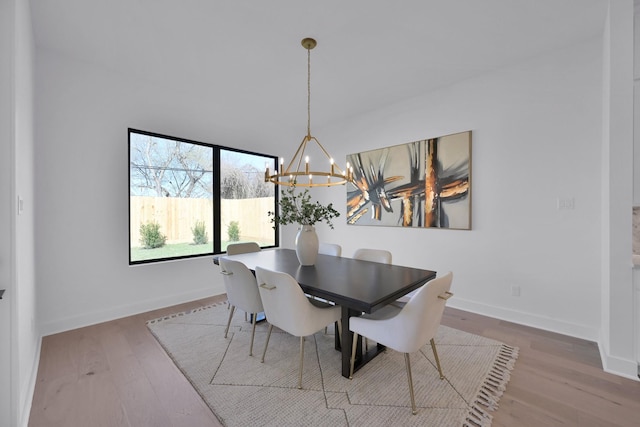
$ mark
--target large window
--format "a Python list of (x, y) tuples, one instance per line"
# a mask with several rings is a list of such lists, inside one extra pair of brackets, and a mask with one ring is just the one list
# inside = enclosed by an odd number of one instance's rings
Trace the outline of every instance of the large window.
[(264, 171), (267, 164), (273, 171), (277, 158), (273, 156), (249, 152), (137, 130), (129, 129), (129, 215), (130, 219), (129, 242), (129, 263), (134, 264), (181, 258), (211, 255), (224, 252), (229, 242), (256, 241), (263, 247), (272, 247), (278, 244), (277, 234), (269, 220), (267, 212), (276, 210), (276, 192), (273, 184), (264, 182)]

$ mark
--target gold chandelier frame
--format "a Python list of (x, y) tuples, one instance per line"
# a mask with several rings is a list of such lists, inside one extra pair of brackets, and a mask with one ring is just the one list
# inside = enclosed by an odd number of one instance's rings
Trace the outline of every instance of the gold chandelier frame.
[[(302, 187), (318, 187), (322, 186), (326, 187), (346, 184), (345, 183), (353, 180), (353, 170), (347, 162), (347, 168), (343, 170), (336, 164), (333, 158), (316, 138), (311, 135), (310, 126), (310, 104), (311, 92), (310, 87), (311, 74), (310, 55), (311, 51), (318, 43), (312, 38), (304, 38), (301, 43), (304, 48), (307, 49), (308, 63), (308, 72), (307, 93), (308, 97), (307, 108), (307, 133), (300, 144), (293, 157), (285, 169), (284, 166), (284, 159), (280, 158), (280, 166), (271, 174), (267, 166), (265, 173), (265, 182), (271, 182), (278, 185)], [(328, 162), (327, 170), (323, 171), (318, 171), (310, 170), (309, 162), (310, 160), (309, 156), (304, 154), (309, 143), (315, 143), (326, 158)], [(306, 179), (298, 179), (303, 177)], [(314, 183), (314, 176), (316, 180)]]

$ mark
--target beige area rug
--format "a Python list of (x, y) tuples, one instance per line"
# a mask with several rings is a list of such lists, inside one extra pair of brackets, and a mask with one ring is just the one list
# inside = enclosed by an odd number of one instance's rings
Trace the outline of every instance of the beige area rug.
[(490, 412), (496, 410), (519, 350), (490, 339), (442, 326), (435, 339), (446, 380), (440, 380), (429, 344), (411, 356), (413, 378), (418, 415), (412, 415), (403, 355), (389, 349), (354, 374), (353, 381), (340, 375), (341, 360), (339, 352), (334, 349), (334, 338), (332, 334), (319, 333), (305, 340), (303, 390), (297, 389), (299, 353), (299, 339), (274, 328), (264, 363), (260, 362), (268, 325), (264, 321), (257, 326), (253, 357), (248, 354), (252, 326), (244, 320), (243, 312), (237, 310), (227, 338), (223, 338), (229, 311), (226, 304), (217, 304), (147, 322), (149, 329), (223, 424), (227, 426), (386, 426), (393, 425), (412, 426), (487, 426), (491, 424)]

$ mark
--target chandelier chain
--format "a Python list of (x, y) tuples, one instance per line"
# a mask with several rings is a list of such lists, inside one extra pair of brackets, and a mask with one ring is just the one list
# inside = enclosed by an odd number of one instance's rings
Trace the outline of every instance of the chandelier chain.
[(307, 87), (308, 101), (307, 110), (308, 114), (307, 131), (307, 135), (311, 137), (310, 126), (310, 109), (311, 101), (310, 103), (311, 91), (311, 86), (310, 82), (311, 76), (310, 55), (311, 50), (307, 48), (308, 58), (308, 72)]

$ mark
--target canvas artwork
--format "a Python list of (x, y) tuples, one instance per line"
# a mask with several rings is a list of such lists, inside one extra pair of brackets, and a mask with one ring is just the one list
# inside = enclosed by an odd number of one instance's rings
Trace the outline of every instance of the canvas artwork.
[(348, 155), (346, 160), (353, 166), (354, 180), (348, 183), (347, 192), (347, 223), (354, 225), (370, 225), (471, 230), (471, 131), (459, 133)]

